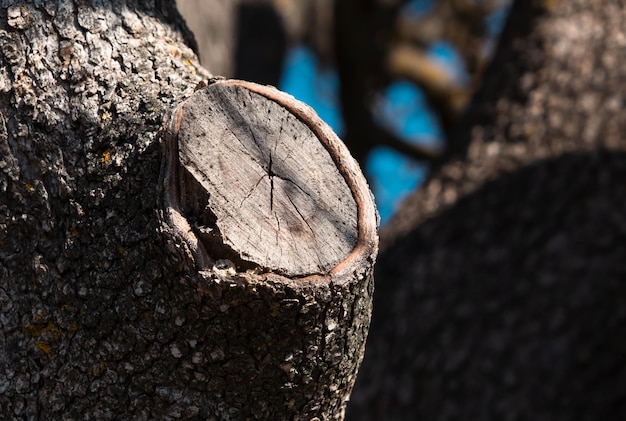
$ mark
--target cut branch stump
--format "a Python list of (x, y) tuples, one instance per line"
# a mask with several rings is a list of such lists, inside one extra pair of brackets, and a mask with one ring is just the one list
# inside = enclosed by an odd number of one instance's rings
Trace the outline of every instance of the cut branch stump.
[(216, 383), (213, 393), (221, 393), (232, 411), (240, 416), (273, 419), (287, 415), (296, 419), (341, 419), (364, 351), (364, 347), (370, 320), (373, 285), (373, 266), (378, 246), (377, 232), (378, 218), (371, 194), (357, 163), (331, 129), (307, 106), (273, 88), (236, 80), (214, 80), (182, 102), (165, 120), (163, 139), (162, 194), (164, 223), (183, 246), (203, 280), (200, 313), (210, 315), (204, 340), (220, 357), (210, 365), (210, 376), (226, 381)]

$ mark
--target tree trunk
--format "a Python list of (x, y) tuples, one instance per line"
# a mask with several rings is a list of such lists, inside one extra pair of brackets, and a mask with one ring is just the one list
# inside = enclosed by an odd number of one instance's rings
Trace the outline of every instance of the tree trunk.
[(186, 31), (172, 1), (98, 3), (78, 0), (16, 4), (0, 10), (0, 375), (0, 409), (10, 419), (32, 418), (51, 419), (341, 419), (362, 357), (371, 314), (372, 268), (377, 249), (376, 214), (364, 177), (337, 137), (306, 106), (271, 88), (240, 82), (211, 80), (210, 86), (193, 91), (210, 77), (184, 42)]
[(235, 73), (235, 64), (234, 60), (237, 38), (237, 29), (236, 8), (241, 0), (176, 0), (177, 7), (189, 28), (194, 34), (198, 44), (198, 56), (203, 66), (215, 74), (227, 77), (233, 77)]
[(366, 354), (347, 417), (353, 420), (428, 420), (572, 420), (625, 419), (626, 379), (623, 375), (626, 317), (624, 310), (626, 261), (626, 214), (624, 180), (626, 176), (626, 121), (625, 28), (626, 8), (620, 0), (533, 1), (521, 0), (515, 2), (496, 55), (455, 142), (452, 159), (439, 167), (420, 190), (405, 202), (383, 235), (383, 251), (376, 270), (377, 288), (375, 312)]

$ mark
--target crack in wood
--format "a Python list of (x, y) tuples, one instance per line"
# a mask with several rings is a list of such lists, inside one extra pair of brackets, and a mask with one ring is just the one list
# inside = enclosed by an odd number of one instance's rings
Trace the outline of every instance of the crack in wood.
[(315, 232), (304, 216), (300, 211), (297, 206), (290, 197), (289, 195), (286, 195), (287, 198), (294, 208), (300, 217), (307, 226), (311, 231), (311, 232), (315, 237)]
[(271, 150), (269, 156), (268, 174), (270, 182), (270, 208), (271, 212), (273, 210), (274, 190), (274, 178), (273, 180), (274, 174), (272, 168), (272, 155)]
[(265, 177), (267, 176), (264, 173), (259, 179), (242, 200), (239, 205), (241, 207), (246, 200), (251, 196), (254, 191)]

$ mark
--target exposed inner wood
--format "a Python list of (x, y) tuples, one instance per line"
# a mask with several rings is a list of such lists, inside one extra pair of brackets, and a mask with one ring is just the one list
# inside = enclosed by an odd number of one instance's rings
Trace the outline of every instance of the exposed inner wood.
[(214, 258), (227, 258), (289, 276), (301, 276), (327, 273), (354, 249), (358, 238), (357, 205), (347, 184), (330, 155), (309, 127), (280, 104), (238, 85), (217, 83), (197, 92), (184, 103), (178, 136), (179, 156), (182, 172), (180, 179), (181, 202), (185, 213)]

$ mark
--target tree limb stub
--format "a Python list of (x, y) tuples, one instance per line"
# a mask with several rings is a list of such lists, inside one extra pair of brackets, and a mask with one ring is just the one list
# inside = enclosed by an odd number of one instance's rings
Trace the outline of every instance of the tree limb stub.
[[(220, 242), (217, 212), (202, 212), (209, 203), (206, 192), (179, 162), (177, 137), (162, 155), (155, 146), (162, 132), (163, 116), (178, 97), (193, 98), (191, 87), (210, 76), (184, 42), (183, 23), (170, 0), (95, 2), (77, 0), (69, 1), (4, 2), (0, 10), (0, 386), (0, 419), (38, 419), (147, 420), (151, 419), (282, 420), (341, 419), (363, 354), (371, 311), (373, 258), (377, 247), (375, 211), (361, 174), (338, 140), (320, 141), (348, 188), (347, 198), (353, 201), (353, 246), (342, 249), (346, 254), (324, 265), (290, 279), (271, 267), (261, 274), (234, 271), (231, 266), (207, 260), (225, 258), (217, 251), (247, 249), (247, 244)], [(290, 201), (276, 193), (287, 176), (312, 195), (308, 181), (284, 173), (282, 159), (272, 150), (272, 160), (259, 167), (259, 194), (248, 184), (249, 199), (271, 204), (269, 214)], [(307, 219), (306, 196), (288, 195)], [(319, 137), (330, 129), (310, 122), (302, 125)], [(215, 247), (188, 259), (188, 249), (197, 250), (205, 245)], [(295, 105), (288, 110), (306, 115), (305, 106)], [(268, 198), (267, 182), (271, 176), (275, 191)], [(295, 210), (290, 215), (297, 221), (303, 220)], [(231, 209), (239, 209), (242, 203), (234, 201)], [(223, 158), (233, 154), (224, 147)]]
[(358, 165), (336, 135), (310, 108), (274, 88), (236, 80), (211, 81), (180, 104), (166, 117), (163, 135), (162, 192), (165, 221), (189, 249), (197, 268), (195, 300), (199, 300), (198, 315), (208, 318), (197, 340), (210, 355), (218, 350), (219, 360), (207, 367), (211, 379), (224, 379), (223, 383), (208, 382), (201, 410), (213, 415), (224, 416), (213, 408), (216, 393), (232, 419), (342, 419), (363, 355), (372, 310), (373, 266), (378, 249), (377, 216), (372, 196)]
[(257, 272), (281, 274), (289, 278), (325, 277), (353, 271), (360, 266), (372, 264), (377, 248), (377, 215), (368, 186), (358, 166), (342, 143), (327, 125), (320, 120), (312, 109), (274, 88), (241, 81), (222, 80), (197, 91), (174, 110), (166, 123), (163, 176), (163, 195), (168, 223), (176, 229), (193, 253), (198, 269), (211, 269), (217, 259), (230, 259), (240, 271), (253, 269)]

